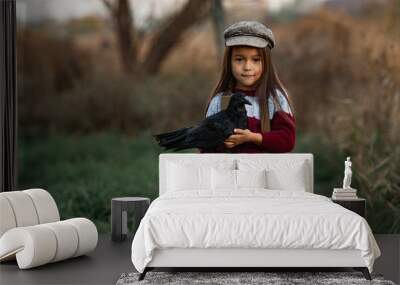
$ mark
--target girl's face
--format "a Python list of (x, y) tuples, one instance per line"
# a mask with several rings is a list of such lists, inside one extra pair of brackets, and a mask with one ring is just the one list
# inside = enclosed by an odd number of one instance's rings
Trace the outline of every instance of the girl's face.
[(247, 46), (234, 46), (232, 52), (231, 62), (232, 70), (233, 75), (237, 81), (236, 87), (245, 90), (250, 90), (254, 88), (256, 83), (261, 76), (263, 68), (262, 64), (261, 55), (259, 49), (253, 47)]

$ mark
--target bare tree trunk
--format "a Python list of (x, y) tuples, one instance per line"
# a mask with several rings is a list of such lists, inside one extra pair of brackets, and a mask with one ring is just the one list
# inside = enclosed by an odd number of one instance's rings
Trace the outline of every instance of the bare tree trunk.
[(222, 2), (222, 0), (215, 0), (214, 2), (213, 0), (212, 11), (212, 16), (213, 24), (214, 28), (215, 42), (217, 53), (217, 59), (218, 63), (222, 62), (223, 51), (225, 44), (224, 38), (223, 37), (223, 33), (225, 25), (225, 20), (223, 7)]
[(158, 72), (163, 61), (175, 45), (180, 41), (181, 37), (188, 28), (206, 18), (210, 12), (213, 0), (188, 0), (183, 9), (170, 19), (169, 22), (156, 33), (143, 64), (138, 67), (137, 54), (138, 50), (135, 30), (133, 24), (133, 19), (130, 8), (129, 0), (102, 0), (104, 4), (110, 12), (114, 23), (119, 45), (121, 63), (125, 72), (130, 73), (142, 71), (153, 74)]
[(187, 4), (184, 7), (178, 14), (171, 18), (171, 19), (155, 36), (143, 66), (148, 73), (157, 73), (159, 70), (163, 61), (174, 46), (181, 38), (181, 37), (188, 28), (194, 24), (206, 18), (209, 14), (211, 8), (212, 0), (188, 0)]
[(130, 8), (129, 0), (119, 0), (116, 19), (117, 23), (117, 33), (119, 41), (119, 46), (121, 54), (121, 62), (125, 72), (130, 73), (133, 71), (136, 63), (136, 45), (134, 44), (133, 31), (134, 31), (132, 14)]
[(388, 14), (387, 18), (388, 18), (386, 26), (387, 26), (387, 30), (388, 30), (396, 37), (400, 37), (400, 0), (392, 0), (391, 5), (389, 5)]
[(103, 0), (103, 2), (109, 10), (112, 17), (114, 23), (114, 27), (117, 37), (118, 42), (121, 65), (125, 73), (132, 73), (135, 69), (137, 62), (137, 48), (134, 25), (133, 17), (131, 11), (129, 0), (120, 0), (116, 3), (109, 0)]

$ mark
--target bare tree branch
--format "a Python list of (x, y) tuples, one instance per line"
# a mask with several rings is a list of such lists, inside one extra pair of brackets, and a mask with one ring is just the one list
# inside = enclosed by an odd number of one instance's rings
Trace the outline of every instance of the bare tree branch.
[(111, 15), (115, 14), (116, 10), (115, 6), (113, 5), (113, 1), (111, 0), (102, 0), (102, 1), (105, 6), (109, 11)]
[(176, 43), (180, 41), (181, 37), (186, 30), (195, 23), (199, 22), (209, 16), (212, 2), (212, 0), (189, 0), (180, 12), (171, 18), (169, 22), (162, 28), (158, 32), (154, 37), (143, 67), (150, 73), (157, 73), (163, 61)]
[(134, 27), (133, 15), (131, 11), (129, 0), (102, 0), (104, 4), (110, 12), (112, 18), (114, 23), (114, 29), (118, 40), (120, 59), (124, 72), (130, 73), (142, 71), (150, 73), (154, 73), (158, 72), (163, 61), (176, 44), (180, 41), (181, 37), (188, 28), (194, 24), (204, 19), (209, 16), (211, 9), (213, 0), (188, 0), (183, 9), (169, 19), (163, 27), (154, 35), (153, 40), (143, 64), (144, 65), (138, 66), (137, 57), (138, 50), (137, 46), (138, 40), (137, 41), (138, 34)]

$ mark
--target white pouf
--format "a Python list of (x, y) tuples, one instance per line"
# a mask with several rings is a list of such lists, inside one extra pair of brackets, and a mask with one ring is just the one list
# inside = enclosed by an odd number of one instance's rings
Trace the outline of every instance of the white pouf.
[(0, 193), (0, 262), (16, 259), (20, 269), (27, 269), (45, 264), (83, 255), (95, 249), (98, 241), (98, 233), (95, 224), (91, 221), (85, 218), (75, 218), (61, 221), (56, 203), (50, 194), (46, 191), (42, 189), (30, 189), (23, 191), (4, 192)]

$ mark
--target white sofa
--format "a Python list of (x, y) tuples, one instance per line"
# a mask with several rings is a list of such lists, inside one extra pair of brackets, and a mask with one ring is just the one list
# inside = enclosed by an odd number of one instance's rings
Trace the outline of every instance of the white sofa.
[[(298, 214), (305, 217), (303, 221), (307, 221), (306, 215), (323, 215), (328, 218), (334, 214), (339, 219), (347, 219), (363, 226), (365, 240), (369, 242), (370, 251), (377, 257), (380, 253), (364, 219), (356, 214), (335, 204), (325, 197), (313, 194), (313, 154), (159, 154), (159, 189), (160, 197), (153, 201), (141, 223), (132, 243), (132, 262), (140, 273), (139, 280), (143, 279), (147, 271), (157, 268), (168, 267), (235, 267), (239, 268), (252, 267), (351, 267), (361, 270), (367, 279), (370, 279), (368, 268), (360, 250), (340, 242), (331, 247), (327, 246), (317, 248), (312, 245), (301, 248), (261, 248), (237, 247), (233, 248), (221, 247), (216, 248), (199, 246), (203, 241), (202, 237), (215, 237), (219, 232), (208, 231), (206, 220), (196, 221), (196, 215), (197, 207), (196, 200), (185, 191), (185, 187), (195, 188), (200, 198), (215, 195), (219, 197), (225, 193), (207, 188), (215, 188), (218, 183), (224, 187), (232, 187), (229, 181), (224, 185), (223, 174), (216, 183), (215, 175), (211, 173), (211, 180), (207, 176), (207, 168), (221, 169), (228, 173), (232, 170), (250, 170), (255, 173), (262, 168), (277, 176), (268, 176), (267, 180), (270, 184), (266, 186), (265, 195), (274, 195), (282, 190), (294, 190), (289, 192), (297, 192), (293, 198), (305, 196), (317, 199), (309, 213), (303, 214), (308, 211), (299, 201)], [(244, 177), (240, 182), (238, 173), (235, 180), (237, 184), (258, 186)], [(301, 240), (301, 230), (297, 231), (292, 226), (292, 237)], [(224, 206), (210, 199), (209, 210)], [(327, 233), (334, 242), (336, 233), (327, 231)], [(340, 229), (348, 230), (347, 223), (341, 223)], [(196, 225), (198, 235), (192, 232), (191, 225)], [(241, 190), (236, 190), (229, 193), (241, 196)], [(191, 168), (200, 168), (198, 172), (189, 173)], [(164, 196), (168, 194), (176, 195), (178, 201), (172, 196)], [(256, 234), (253, 239), (260, 240), (260, 236)], [(332, 218), (328, 227), (335, 224)], [(247, 204), (237, 204), (243, 209)], [(268, 233), (264, 239), (272, 239)], [(179, 216), (179, 211), (188, 214)], [(284, 203), (277, 206), (287, 207)], [(310, 219), (309, 227), (313, 225)], [(207, 180), (214, 181), (207, 184)], [(357, 236), (358, 232), (351, 235)]]
[(75, 218), (61, 221), (56, 203), (50, 194), (46, 191), (42, 189), (30, 189), (22, 191), (18, 191), (4, 192), (0, 193), (0, 262), (12, 260), (16, 259), (20, 269), (26, 269), (83, 255), (95, 249), (98, 239), (98, 233), (96, 227), (93, 222), (85, 218)]

